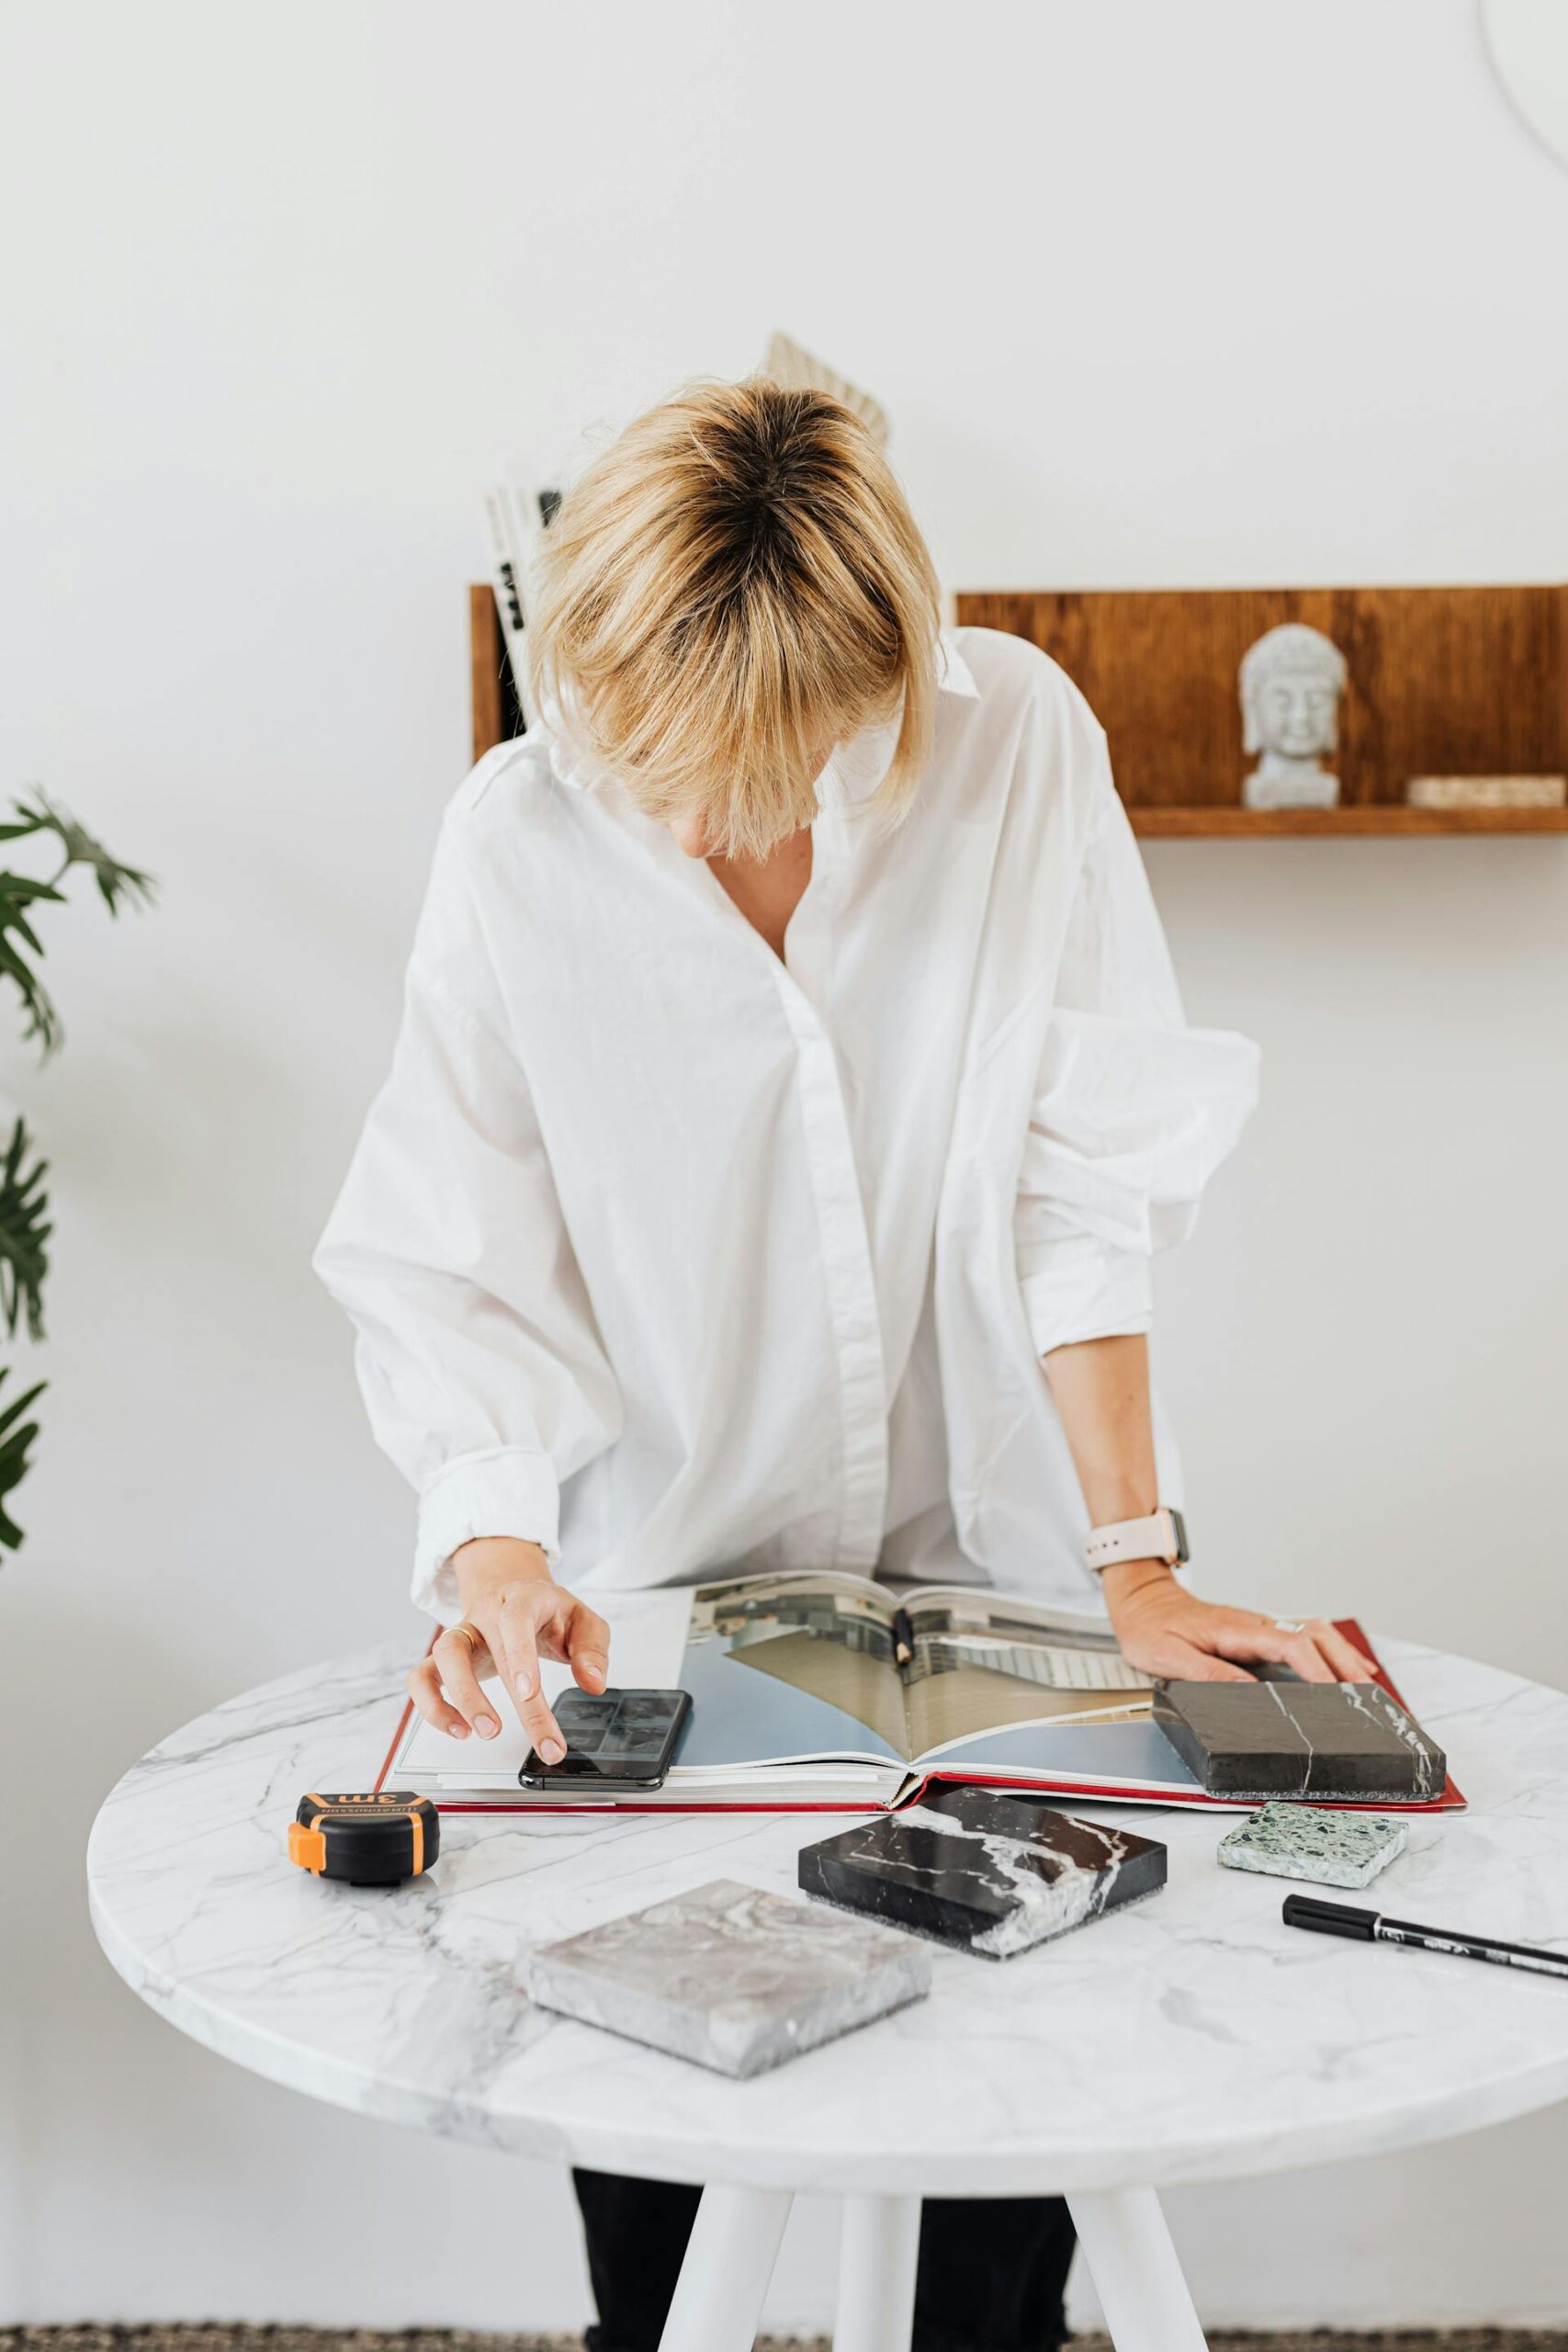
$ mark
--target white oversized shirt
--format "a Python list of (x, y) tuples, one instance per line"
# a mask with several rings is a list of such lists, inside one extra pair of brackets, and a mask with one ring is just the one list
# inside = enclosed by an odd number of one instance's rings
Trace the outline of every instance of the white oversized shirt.
[[(504, 1533), (542, 1543), (569, 1585), (614, 1589), (680, 1583), (720, 1567), (822, 1568), (986, 1582), (1094, 1608), (1098, 1589), (1081, 1558), (1088, 1517), (1040, 1359), (1060, 1344), (1149, 1328), (1151, 1254), (1188, 1231), (1205, 1180), (1234, 1142), (1256, 1098), (1256, 1050), (1238, 1035), (1186, 1027), (1164, 940), (1097, 722), (1063, 672), (1022, 639), (974, 628), (946, 635), (931, 762), (902, 823), (865, 809), (891, 759), (895, 729), (870, 729), (837, 752), (819, 779), (811, 877), (776, 957), (700, 861), (543, 731), (495, 749), (475, 766), (447, 809), (412, 957), (400, 1036), (316, 1260), (358, 1330), (357, 1369), (377, 1439), (419, 1490), (414, 1597), (438, 1615), (458, 1609), (448, 1555), (470, 1536)], [(1160, 1429), (1164, 1498), (1178, 1499), (1175, 1463)]]

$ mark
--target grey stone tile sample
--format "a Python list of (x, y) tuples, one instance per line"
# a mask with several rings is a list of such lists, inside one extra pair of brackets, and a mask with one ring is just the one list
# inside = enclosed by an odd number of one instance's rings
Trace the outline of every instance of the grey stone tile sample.
[(988, 1958), (1008, 1958), (1164, 1886), (1167, 1874), (1166, 1848), (1130, 1831), (1070, 1816), (1023, 1799), (981, 1788), (954, 1788), (807, 1848), (800, 1856), (799, 1883), (805, 1892)]
[(1405, 1711), (1376, 1684), (1172, 1681), (1155, 1685), (1154, 1718), (1210, 1794), (1247, 1800), (1311, 1797), (1394, 1803), (1438, 1798), (1447, 1778), (1445, 1755)]
[(930, 1989), (930, 1962), (899, 1937), (733, 1881), (720, 1880), (536, 1951), (528, 1966), (528, 1991), (538, 2005), (730, 2075), (751, 2076), (920, 1997)]
[(1303, 1804), (1271, 1803), (1220, 1838), (1217, 1860), (1226, 1867), (1348, 1888), (1364, 1887), (1406, 1847), (1409, 1829), (1404, 1822), (1357, 1812), (1329, 1812)]

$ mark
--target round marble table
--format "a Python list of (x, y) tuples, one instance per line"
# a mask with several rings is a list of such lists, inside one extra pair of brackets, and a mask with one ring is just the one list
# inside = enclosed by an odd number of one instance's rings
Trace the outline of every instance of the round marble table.
[[(316, 1882), (285, 1862), (285, 1827), (303, 1790), (368, 1786), (394, 1722), (402, 1662), (377, 1654), (323, 1666), (234, 1699), (166, 1740), (126, 1774), (97, 1817), (88, 1858), (94, 1922), (107, 1956), (131, 1987), (175, 2025), (234, 2061), (301, 2091), (378, 2117), (523, 2154), (708, 2187), (664, 2344), (692, 2352), (749, 2348), (793, 2192), (835, 2190), (850, 2199), (838, 2352), (892, 2352), (907, 2345), (919, 2198), (1066, 2192), (1119, 2352), (1181, 2352), (1202, 2342), (1154, 2193), (1160, 2184), (1237, 2177), (1409, 2145), (1512, 2117), (1568, 2093), (1568, 1985), (1521, 1972), (1303, 1934), (1280, 1924), (1281, 1883), (1220, 1870), (1213, 1857), (1224, 1817), (1135, 1808), (1105, 1812), (1169, 1843), (1169, 1883), (1161, 1896), (1004, 1964), (934, 1948), (930, 1998), (770, 2074), (740, 2084), (532, 2007), (523, 1987), (528, 1949), (718, 1876), (794, 1893), (799, 1845), (842, 1824), (827, 1815), (445, 1816), (441, 1860), (430, 1876), (391, 1892)], [(1568, 1698), (1496, 1669), (1392, 1643), (1384, 1653), (1411, 1705), (1446, 1747), (1472, 1810), (1412, 1819), (1410, 1845), (1366, 1899), (1397, 1915), (1568, 1950)]]

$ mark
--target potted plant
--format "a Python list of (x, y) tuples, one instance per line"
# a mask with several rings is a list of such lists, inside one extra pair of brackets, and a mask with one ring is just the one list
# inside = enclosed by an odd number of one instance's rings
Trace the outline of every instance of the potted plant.
[[(74, 868), (88, 868), (111, 915), (152, 900), (152, 877), (116, 860), (95, 837), (38, 789), (29, 797), (13, 801), (15, 821), (0, 824), (0, 842), (33, 840), (58, 847), (59, 863), (47, 879), (0, 869), (0, 979), (10, 984), (19, 999), (23, 1035), (46, 1059), (62, 1042), (62, 1023), (36, 968), (44, 953), (32, 920), (39, 905), (63, 901), (65, 878)], [(0, 1320), (7, 1344), (43, 1338), (43, 1292), (49, 1268), (48, 1167), (18, 1113), (0, 1163)], [(39, 1428), (30, 1412), (47, 1385), (39, 1381), (8, 1401), (0, 1395), (0, 1550), (15, 1550), (24, 1538), (9, 1510), (10, 1498), (26, 1475)], [(15, 1367), (0, 1365), (0, 1389)]]

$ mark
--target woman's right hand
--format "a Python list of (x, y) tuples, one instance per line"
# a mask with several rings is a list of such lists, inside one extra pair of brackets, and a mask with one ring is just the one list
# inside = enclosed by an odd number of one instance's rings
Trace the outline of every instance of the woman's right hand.
[(566, 1747), (542, 1690), (538, 1663), (543, 1657), (570, 1664), (579, 1687), (596, 1696), (607, 1681), (609, 1631), (604, 1620), (552, 1580), (545, 1555), (538, 1545), (512, 1538), (484, 1537), (467, 1542), (451, 1556), (468, 1633), (444, 1627), (428, 1657), (407, 1677), (410, 1695), (423, 1719), (455, 1737), (495, 1738), (502, 1726), (482, 1683), (485, 1675), (499, 1676), (534, 1747), (545, 1763), (559, 1762)]

